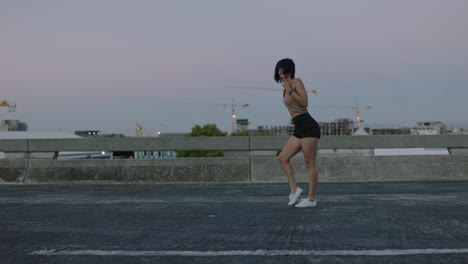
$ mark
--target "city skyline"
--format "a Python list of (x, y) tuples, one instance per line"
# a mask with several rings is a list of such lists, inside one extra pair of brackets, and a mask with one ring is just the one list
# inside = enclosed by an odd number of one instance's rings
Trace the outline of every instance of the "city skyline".
[[(281, 87), (273, 81), (273, 69), (278, 60), (289, 56), (296, 61), (296, 75), (303, 80), (307, 90), (318, 90), (318, 96), (309, 94), (309, 105), (354, 106), (357, 100), (361, 106), (372, 106), (371, 110), (361, 110), (361, 119), (370, 126), (411, 127), (420, 121), (440, 121), (449, 125), (467, 126), (468, 70), (468, 20), (465, 15), (468, 5), (467, 1), (359, 1), (297, 1), (286, 7), (283, 1), (237, 1), (233, 2), (201, 1), (194, 2), (154, 1), (131, 2), (125, 1), (85, 1), (73, 2), (51, 1), (5, 1), (0, 3), (0, 29), (2, 36), (0, 47), (0, 99), (17, 104), (16, 112), (8, 114), (7, 109), (0, 109), (0, 120), (17, 119), (28, 124), (30, 131), (51, 131), (100, 130), (104, 133), (123, 133), (128, 136), (134, 135), (136, 125), (141, 124), (147, 132), (189, 132), (193, 126), (214, 123), (224, 131), (231, 131), (231, 101), (234, 96), (237, 104), (250, 104), (247, 108), (237, 107), (237, 117), (250, 119), (251, 127), (288, 124), (290, 118), (282, 102)], [(312, 108), (308, 109), (319, 122), (329, 122), (339, 118), (354, 119), (353, 109)], [(278, 88), (278, 92), (224, 88), (227, 85)], [(167, 102), (187, 102), (186, 106)], [(226, 104), (226, 107), (209, 104)], [(201, 102), (207, 105), (192, 105)]]

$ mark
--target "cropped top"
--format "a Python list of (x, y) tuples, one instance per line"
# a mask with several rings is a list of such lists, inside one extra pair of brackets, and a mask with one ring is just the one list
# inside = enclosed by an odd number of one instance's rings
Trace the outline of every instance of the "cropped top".
[(284, 90), (283, 95), (283, 102), (289, 112), (291, 116), (291, 118), (293, 118), (301, 114), (306, 113), (308, 112), (307, 107), (302, 106), (288, 93)]

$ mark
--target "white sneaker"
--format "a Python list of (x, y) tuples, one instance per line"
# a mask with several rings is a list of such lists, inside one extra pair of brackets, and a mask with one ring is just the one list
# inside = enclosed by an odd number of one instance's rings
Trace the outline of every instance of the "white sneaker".
[(309, 201), (308, 197), (307, 199), (301, 199), (301, 203), (300, 201), (299, 203), (295, 205), (295, 207), (302, 208), (311, 207), (315, 207), (317, 205), (317, 201), (315, 199), (313, 202)]
[(290, 205), (290, 206), (295, 204), (300, 196), (301, 192), (302, 194), (302, 189), (298, 187), (295, 193), (294, 194), (290, 194), (289, 197), (289, 201), (288, 205)]

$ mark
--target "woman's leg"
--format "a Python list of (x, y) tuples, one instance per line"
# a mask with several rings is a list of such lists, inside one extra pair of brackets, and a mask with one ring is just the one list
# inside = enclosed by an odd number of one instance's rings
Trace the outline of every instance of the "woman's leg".
[(301, 141), (300, 139), (293, 136), (291, 136), (279, 155), (278, 159), (283, 168), (288, 179), (291, 190), (291, 193), (294, 194), (295, 193), (297, 189), (297, 185), (294, 176), (294, 172), (292, 167), (290, 163), (290, 159), (301, 150)]
[(301, 139), (301, 144), (304, 155), (305, 162), (308, 169), (309, 183), (309, 195), (308, 197), (310, 201), (315, 201), (316, 188), (318, 179), (318, 175), (316, 165), (316, 160), (317, 146), (318, 138), (313, 137), (311, 138), (305, 138)]

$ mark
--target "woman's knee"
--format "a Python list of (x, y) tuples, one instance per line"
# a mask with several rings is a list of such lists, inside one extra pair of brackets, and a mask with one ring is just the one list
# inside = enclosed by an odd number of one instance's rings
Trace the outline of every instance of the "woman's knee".
[(316, 165), (314, 160), (310, 159), (307, 159), (305, 160), (306, 166), (308, 169), (316, 169)]
[(282, 164), (286, 164), (289, 163), (290, 158), (287, 157), (283, 155), (279, 155), (278, 157), (278, 161)]

